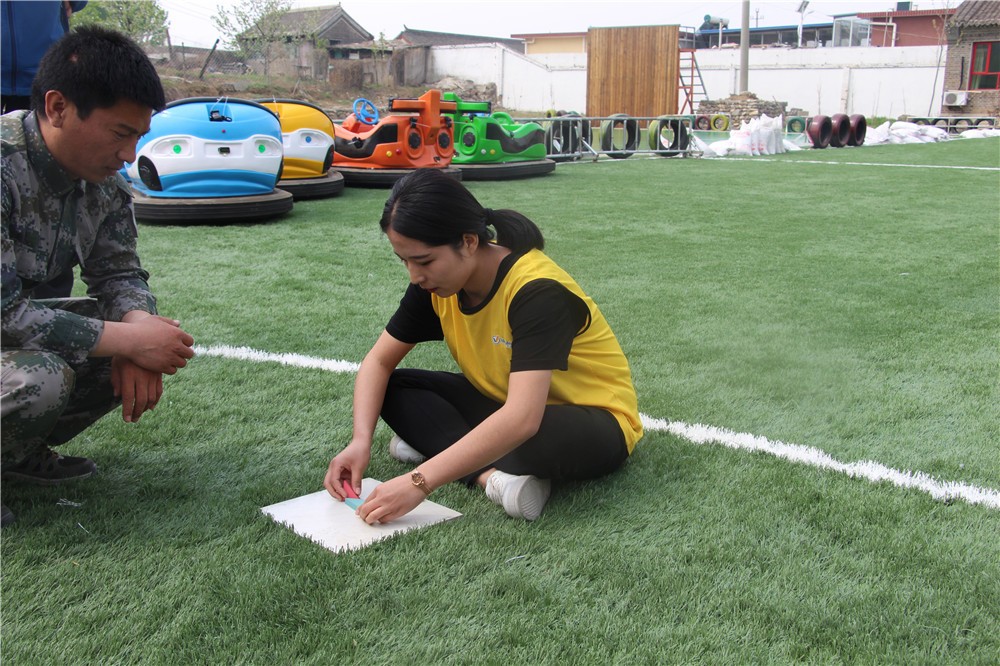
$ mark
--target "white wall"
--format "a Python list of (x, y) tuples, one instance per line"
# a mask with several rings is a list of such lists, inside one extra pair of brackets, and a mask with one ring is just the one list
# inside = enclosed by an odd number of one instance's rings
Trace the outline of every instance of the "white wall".
[[(867, 47), (799, 49), (750, 49), (748, 83), (750, 91), (762, 99), (788, 102), (788, 108), (800, 108), (811, 114), (858, 113), (871, 116), (927, 115), (940, 109), (946, 49), (933, 46), (887, 48)], [(700, 50), (695, 54), (709, 99), (722, 99), (738, 92), (740, 55), (737, 50)]]
[[(897, 117), (904, 114), (922, 116), (940, 108), (946, 49), (935, 46), (887, 48), (751, 49), (749, 53), (749, 88), (758, 98), (788, 102), (788, 108), (801, 108), (809, 114), (859, 113), (869, 116)], [(431, 48), (428, 82), (451, 76), (471, 80), (477, 84), (496, 83), (502, 107), (525, 112), (542, 112), (551, 108), (586, 112), (586, 54), (552, 54), (530, 58), (493, 44), (438, 47)], [(738, 92), (740, 50), (709, 50), (698, 50), (696, 56), (709, 98), (722, 99)]]
[[(582, 113), (586, 104), (586, 55), (571, 58), (546, 56), (536, 60), (494, 44), (480, 45), (436, 46), (431, 48), (428, 82), (434, 82), (449, 76), (470, 80), (478, 84), (497, 83), (500, 106), (518, 111), (541, 114), (550, 109), (575, 110)], [(545, 61), (553, 62), (549, 66)]]

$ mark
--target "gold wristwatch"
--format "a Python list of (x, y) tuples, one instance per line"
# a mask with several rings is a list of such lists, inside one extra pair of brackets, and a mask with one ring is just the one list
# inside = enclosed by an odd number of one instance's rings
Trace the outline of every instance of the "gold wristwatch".
[(427, 495), (429, 496), (432, 491), (426, 482), (424, 475), (419, 470), (414, 470), (411, 474), (411, 480), (412, 484), (421, 490)]

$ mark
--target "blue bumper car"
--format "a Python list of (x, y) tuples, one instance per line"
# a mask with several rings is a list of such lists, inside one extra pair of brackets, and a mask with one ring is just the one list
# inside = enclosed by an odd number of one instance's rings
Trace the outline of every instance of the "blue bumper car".
[(293, 194), (276, 188), (282, 168), (283, 151), (280, 121), (274, 112), (255, 102), (232, 98), (186, 98), (169, 103), (165, 109), (152, 117), (150, 131), (138, 142), (136, 161), (126, 166), (126, 177), (131, 181), (134, 192), (136, 218), (142, 221), (247, 221), (275, 217), (292, 210)]

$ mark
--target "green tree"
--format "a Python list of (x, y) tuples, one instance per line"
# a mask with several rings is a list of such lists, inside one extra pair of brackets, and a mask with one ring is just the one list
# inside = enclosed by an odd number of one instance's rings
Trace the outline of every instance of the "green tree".
[(270, 65), (273, 59), (272, 48), (274, 44), (286, 41), (288, 30), (282, 19), (291, 9), (291, 0), (245, 0), (227, 9), (218, 5), (217, 13), (212, 19), (214, 25), (222, 33), (228, 46), (241, 52), (247, 60), (255, 55), (263, 58), (265, 76), (269, 75)]
[(165, 44), (166, 40), (168, 19), (166, 11), (159, 6), (156, 0), (92, 0), (80, 12), (72, 15), (73, 26), (96, 24), (119, 30), (140, 44), (159, 46)]

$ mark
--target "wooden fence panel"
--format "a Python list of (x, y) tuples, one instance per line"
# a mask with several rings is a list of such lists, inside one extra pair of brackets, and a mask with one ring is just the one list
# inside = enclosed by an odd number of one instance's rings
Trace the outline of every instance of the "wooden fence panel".
[(588, 35), (587, 115), (593, 117), (608, 116), (617, 113), (625, 113), (632, 116), (655, 116), (678, 113), (679, 25), (612, 28), (589, 28)]

